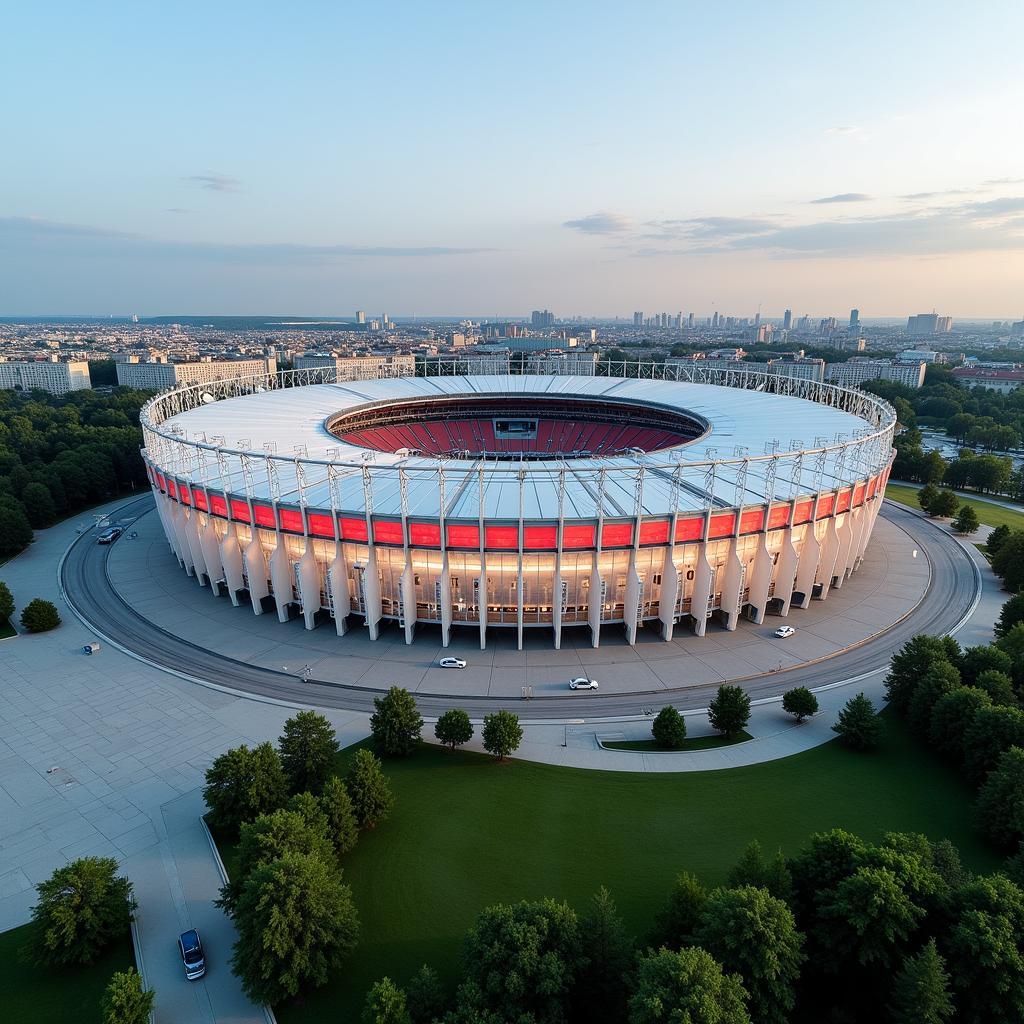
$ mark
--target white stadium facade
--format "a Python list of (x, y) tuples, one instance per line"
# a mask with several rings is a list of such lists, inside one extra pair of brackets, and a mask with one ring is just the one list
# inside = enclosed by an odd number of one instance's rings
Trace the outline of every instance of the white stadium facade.
[(888, 403), (858, 390), (758, 373), (654, 364), (602, 364), (603, 376), (468, 374), (466, 362), (420, 363), (416, 376), (338, 381), (336, 369), (288, 371), (177, 388), (152, 399), (142, 411), (145, 459), (167, 541), (184, 571), (259, 613), (275, 610), (282, 621), (301, 614), (308, 629), (331, 623), (340, 635), (361, 619), (374, 640), (388, 620), (412, 643), (418, 624), (435, 624), (446, 647), (454, 626), (472, 630), (484, 648), (489, 630), (515, 630), (521, 648), (525, 629), (545, 629), (559, 648), (566, 628), (586, 629), (594, 647), (609, 628), (634, 643), (642, 625), (668, 640), (685, 628), (702, 636), (710, 620), (731, 631), (742, 615), (757, 622), (825, 598), (859, 566), (868, 545), (891, 463), (895, 415)]

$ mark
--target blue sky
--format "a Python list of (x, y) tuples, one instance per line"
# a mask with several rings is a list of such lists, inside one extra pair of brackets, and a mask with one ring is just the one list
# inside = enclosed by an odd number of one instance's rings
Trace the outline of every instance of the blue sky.
[(935, 308), (964, 317), (1024, 314), (1024, 135), (1019, 128), (1024, 92), (1017, 51), (1024, 26), (1024, 5), (1015, 2), (812, 4), (442, 3), (300, 4), (233, 3), (8, 5), (0, 24), (7, 45), (0, 69), (5, 157), (0, 162), (0, 313), (344, 313), (360, 308), (400, 314), (520, 314), (534, 307), (601, 315), (661, 310), (838, 312), (857, 304), (868, 317)]

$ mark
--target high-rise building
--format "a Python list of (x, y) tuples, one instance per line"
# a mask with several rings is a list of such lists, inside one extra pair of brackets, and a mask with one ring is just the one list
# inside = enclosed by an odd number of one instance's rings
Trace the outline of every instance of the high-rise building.
[(359, 309), (356, 313), (356, 320), (357, 324), (364, 325), (366, 322), (366, 316), (365, 311)]
[(850, 310), (849, 325), (850, 329), (856, 329), (860, 327), (859, 314), (859, 309), (855, 308)]
[(533, 310), (531, 314), (531, 326), (537, 328), (544, 329), (552, 327), (555, 321), (555, 315), (546, 309), (542, 310)]
[(43, 390), (59, 396), (73, 391), (92, 388), (88, 364), (84, 361), (62, 362), (55, 355), (46, 360), (16, 361), (0, 360), (0, 389)]
[[(911, 335), (921, 335), (939, 333), (939, 317), (935, 312), (909, 316), (907, 324), (907, 333)], [(942, 318), (942, 320), (949, 320), (951, 325), (951, 318)]]
[(785, 330), (790, 330), (792, 326), (792, 310), (787, 308), (784, 312), (782, 328)]
[(695, 325), (695, 315), (693, 312), (689, 312), (687, 319), (687, 326), (689, 329), (693, 329)]
[(644, 315), (642, 311), (635, 311), (633, 314), (633, 327), (642, 327), (644, 324)]
[(117, 381), (119, 385), (148, 390), (161, 390), (175, 387), (182, 384), (196, 384), (236, 378), (277, 374), (276, 358), (269, 357), (262, 359), (219, 361), (204, 359), (193, 362), (173, 363), (165, 362), (133, 362), (117, 361), (116, 366)]

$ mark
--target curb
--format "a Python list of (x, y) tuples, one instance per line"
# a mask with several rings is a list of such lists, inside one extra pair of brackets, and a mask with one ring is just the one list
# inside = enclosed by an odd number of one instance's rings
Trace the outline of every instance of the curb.
[[(134, 913), (130, 922), (130, 929), (137, 970), (141, 979), (143, 990), (149, 989), (142, 952), (141, 942), (139, 938), (138, 927)], [(155, 1009), (150, 1011), (149, 1018), (150, 1024), (154, 1024), (155, 1018)]]

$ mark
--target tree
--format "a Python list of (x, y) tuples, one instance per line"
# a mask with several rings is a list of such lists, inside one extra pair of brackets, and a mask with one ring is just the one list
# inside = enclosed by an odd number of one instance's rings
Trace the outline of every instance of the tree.
[(961, 678), (958, 669), (947, 662), (938, 662), (931, 665), (915, 687), (906, 710), (907, 721), (912, 731), (919, 737), (926, 737), (930, 728), (932, 709), (940, 698), (961, 686)]
[(0, 499), (0, 555), (12, 555), (16, 554), (26, 547), (33, 540), (33, 531), (21, 504), (15, 499)]
[(992, 558), (992, 568), (996, 575), (1002, 578), (1005, 589), (1015, 593), (1021, 590), (1024, 585), (1024, 530), (1014, 530)]
[(777, 899), (788, 900), (792, 891), (792, 877), (783, 854), (779, 849), (771, 861), (765, 861), (760, 844), (757, 840), (751, 840), (740, 859), (728, 874), (728, 885), (733, 888), (751, 886), (764, 889)]
[(541, 1024), (559, 1024), (566, 1019), (570, 994), (574, 987), (583, 947), (576, 915), (567, 903), (546, 899), (490, 907), (481, 912), (467, 935), (464, 958), (467, 978), (479, 988), (485, 1009), (500, 1012), (508, 1021), (529, 1020)]
[(707, 901), (708, 893), (698, 878), (689, 872), (684, 872), (677, 875), (665, 906), (655, 919), (651, 945), (678, 948), (691, 942)]
[(345, 784), (351, 799), (354, 812), (360, 828), (373, 828), (387, 818), (393, 806), (394, 800), (389, 783), (383, 772), (380, 760), (370, 751), (364, 748), (356, 751)]
[(905, 959), (893, 982), (893, 991), (889, 1011), (892, 1024), (944, 1024), (952, 1015), (954, 1009), (949, 989), (949, 978), (945, 968), (945, 962), (938, 952), (934, 939), (929, 939), (920, 952)]
[(836, 828), (824, 833), (813, 834), (808, 844), (789, 864), (793, 885), (793, 894), (790, 901), (795, 910), (798, 923), (805, 932), (812, 924), (816, 911), (818, 894), (831, 890), (843, 879), (851, 875), (866, 859), (869, 848), (861, 838), (850, 832)]
[(35, 598), (26, 605), (21, 614), (20, 621), (23, 627), (31, 633), (37, 633), (49, 631), (61, 625), (61, 619), (56, 607), (52, 602), (39, 598)]
[(900, 957), (910, 939), (925, 918), (925, 910), (911, 899), (894, 871), (886, 867), (861, 866), (830, 890), (821, 893), (815, 930), (819, 949), (823, 951), (825, 968), (839, 973), (850, 959), (864, 966), (877, 964), (884, 968)]
[(292, 853), (306, 854), (331, 864), (334, 852), (326, 832), (326, 821), (321, 822), (319, 828), (313, 827), (300, 811), (292, 809), (279, 809), (267, 814), (260, 815), (253, 822), (242, 823), (237, 851), (237, 862), (231, 880), (222, 888), (220, 905), (232, 915), (248, 878), (259, 868)]
[(844, 744), (854, 750), (865, 751), (877, 747), (884, 733), (884, 725), (878, 717), (874, 705), (862, 692), (848, 701), (841, 710), (832, 730), (837, 733)]
[(52, 965), (86, 964), (94, 962), (105, 947), (126, 937), (135, 905), (130, 880), (117, 875), (118, 865), (113, 858), (83, 857), (56, 869), (50, 877), (36, 886), (39, 901), (32, 909), (32, 919), (36, 926), (29, 946), (36, 962)]
[(409, 982), (406, 988), (407, 996), (407, 1005), (413, 1024), (430, 1024), (442, 1016), (446, 1000), (444, 988), (436, 971), (424, 963)]
[(1024, 749), (1018, 746), (1012, 746), (1000, 756), (995, 768), (989, 773), (978, 794), (976, 812), (979, 826), (994, 843), (1004, 848), (1017, 848), (1024, 838)]
[(493, 755), (500, 761), (509, 756), (517, 750), (522, 740), (523, 730), (516, 715), (506, 710), (501, 710), (484, 716), (482, 736), (484, 749)]
[(1018, 702), (1010, 676), (1004, 672), (989, 668), (978, 675), (975, 685), (990, 696), (994, 704), (1005, 706), (1016, 706)]
[(726, 971), (736, 971), (742, 978), (748, 994), (747, 1005), (753, 1024), (788, 1024), (796, 1001), (796, 986), (804, 956), (802, 952), (803, 936), (797, 930), (792, 913), (787, 905), (761, 888), (745, 886), (740, 888), (718, 889), (711, 894), (704, 910), (695, 938), (697, 944), (718, 960)]
[(807, 718), (817, 713), (819, 707), (817, 697), (807, 687), (797, 687), (788, 691), (783, 695), (782, 706), (784, 711), (795, 716), (799, 724)]
[(1010, 527), (1005, 524), (1000, 524), (993, 529), (985, 543), (985, 548), (987, 553), (990, 557), (995, 555), (1009, 537), (1011, 533)]
[(371, 716), (371, 730), (375, 743), (384, 754), (391, 756), (407, 756), (419, 741), (423, 723), (412, 694), (407, 690), (393, 685), (383, 697), (374, 698), (375, 713)]
[(996, 875), (974, 878), (956, 892), (951, 924), (946, 933), (943, 949), (947, 960), (957, 965), (952, 979), (960, 1019), (966, 1024), (1018, 1024), (1024, 1017), (1024, 951), (1021, 938), (1024, 934), (1024, 892), (1007, 878)]
[(435, 726), (435, 736), (439, 742), (453, 750), (458, 746), (471, 741), (473, 734), (473, 728), (468, 713), (461, 709), (449, 709), (440, 716)]
[(22, 493), (21, 499), (31, 526), (35, 529), (47, 527), (56, 519), (56, 511), (51, 493), (46, 486), (38, 482), (29, 482)]
[(310, 710), (299, 711), (285, 722), (283, 734), (278, 741), (282, 768), (290, 793), (308, 792), (318, 795), (322, 790), (329, 776), (339, 749), (334, 729), (325, 716)]
[(1024, 623), (1018, 623), (1001, 635), (995, 642), (995, 646), (1009, 656), (1013, 665), (1018, 665), (1024, 658)]
[(345, 785), (337, 776), (331, 776), (325, 785), (320, 798), (320, 803), (328, 824), (327, 834), (338, 857), (348, 852), (356, 845), (358, 835), (358, 825), (353, 804)]
[(607, 889), (602, 887), (594, 895), (580, 921), (580, 932), (585, 938), (587, 959), (578, 976), (576, 993), (573, 999), (574, 1016), (582, 1021), (601, 1020), (611, 1024), (625, 1020), (627, 1008), (627, 977), (633, 958), (633, 942), (627, 934), (613, 899)]
[(932, 483), (928, 483), (917, 492), (917, 501), (921, 509), (930, 515), (932, 514), (930, 510), (932, 504), (936, 499), (940, 493), (939, 488)]
[(964, 535), (972, 534), (977, 531), (980, 525), (980, 521), (976, 511), (971, 505), (963, 504), (960, 507), (952, 523), (952, 527), (955, 532)]
[(101, 1012), (103, 1016), (103, 1024), (148, 1024), (155, 997), (155, 990), (144, 990), (141, 975), (131, 966), (128, 970), (114, 973), (105, 991), (101, 1004)]
[(992, 707), (991, 696), (976, 687), (961, 687), (940, 698), (934, 706), (929, 730), (929, 741), (938, 751), (962, 762), (965, 756), (966, 733), (979, 709)]
[(938, 517), (949, 517), (954, 515), (957, 511), (959, 504), (959, 500), (956, 494), (950, 490), (941, 490), (929, 504), (929, 514)]
[(959, 665), (963, 684), (969, 686), (975, 685), (978, 678), (981, 673), (988, 670), (995, 670), (1009, 675), (1012, 670), (1012, 658), (998, 647), (985, 645), (980, 645), (968, 648), (963, 653)]
[(955, 646), (957, 641), (947, 638), (920, 634), (911, 638), (892, 658), (889, 672), (885, 680), (886, 700), (898, 711), (905, 711), (918, 681), (936, 661), (956, 662), (948, 640)]
[(658, 747), (668, 750), (677, 750), (682, 748), (685, 742), (686, 732), (686, 726), (685, 719), (675, 707), (668, 705), (661, 709), (652, 724), (652, 733), (654, 740)]
[(676, 952), (666, 949), (651, 951), (638, 959), (636, 991), (630, 1002), (629, 1023), (635, 1024), (751, 1024), (745, 1005), (746, 992), (737, 974), (725, 975), (721, 966), (709, 953), (699, 948), (687, 948)]
[(738, 686), (721, 685), (718, 689), (716, 697), (709, 703), (709, 719), (712, 727), (730, 738), (734, 738), (744, 730), (749, 721), (750, 711), (750, 697)]
[(335, 865), (309, 854), (292, 853), (258, 868), (245, 882), (234, 914), (238, 934), (233, 950), (232, 967), (248, 996), (258, 1002), (272, 1005), (295, 996), (307, 985), (321, 986), (356, 945), (359, 932), (358, 918), (349, 888), (341, 882)]
[(278, 753), (268, 742), (250, 749), (246, 744), (230, 749), (215, 759), (205, 776), (204, 798), (210, 810), (210, 823), (217, 828), (237, 832), (242, 823), (279, 808), (285, 802), (286, 784)]
[(394, 983), (390, 978), (385, 976), (374, 984), (368, 992), (361, 1016), (362, 1024), (411, 1024), (411, 1017), (407, 1009), (407, 999), (405, 991)]
[(13, 617), (15, 610), (15, 606), (12, 594), (6, 583), (0, 581), (0, 623), (8, 622)]
[(1002, 637), (1017, 624), (1024, 623), (1024, 594), (1016, 594), (1004, 603), (994, 630), (996, 637)]
[(1024, 747), (1024, 711), (1014, 707), (993, 706), (980, 708), (972, 719), (964, 739), (966, 775), (977, 785), (984, 780), (987, 773), (995, 768), (1001, 755), (1012, 746)]

